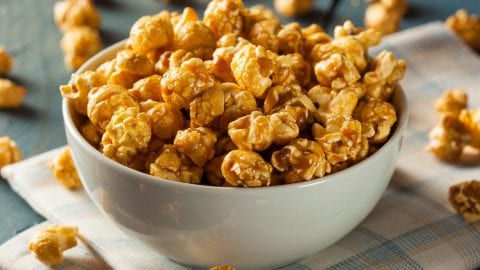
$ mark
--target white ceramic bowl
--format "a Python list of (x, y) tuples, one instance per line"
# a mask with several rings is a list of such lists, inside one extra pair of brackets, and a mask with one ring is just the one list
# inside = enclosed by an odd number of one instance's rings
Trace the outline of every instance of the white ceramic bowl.
[[(317, 180), (287, 185), (258, 188), (235, 188), (203, 186), (160, 180), (152, 176), (138, 172), (115, 162), (102, 155), (83, 138), (75, 125), (76, 117), (72, 107), (67, 100), (63, 100), (63, 114), (68, 143), (73, 151), (73, 156), (84, 186), (92, 201), (112, 220), (122, 229), (160, 254), (182, 264), (207, 267), (222, 263), (228, 263), (240, 269), (265, 269), (289, 264), (327, 247), (340, 239), (357, 226), (377, 204), (393, 173), (407, 123), (407, 103), (403, 92), (399, 86), (393, 98), (393, 102), (398, 111), (398, 121), (391, 137), (381, 149), (363, 161), (347, 169)], [(115, 53), (123, 47), (123, 41), (106, 49), (87, 62), (78, 72), (96, 68), (100, 64), (114, 57)]]

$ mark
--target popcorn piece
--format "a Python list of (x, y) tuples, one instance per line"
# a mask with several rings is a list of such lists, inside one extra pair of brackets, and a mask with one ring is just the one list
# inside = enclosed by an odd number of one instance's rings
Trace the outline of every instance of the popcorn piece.
[(174, 140), (174, 144), (178, 150), (187, 156), (192, 160), (194, 164), (202, 168), (210, 158), (211, 159), (215, 154), (215, 144), (217, 140), (216, 134), (211, 130), (207, 128), (201, 127), (196, 128), (189, 128), (185, 130), (178, 131)]
[(15, 141), (11, 140), (9, 137), (5, 136), (1, 137), (0, 138), (0, 168), (1, 168), (9, 164), (11, 164), (20, 161), (22, 158), (22, 154)]
[(233, 58), (235, 54), (243, 45), (247, 44), (247, 41), (234, 35), (226, 35), (219, 39), (217, 48), (213, 54), (213, 73), (216, 77), (222, 81), (227, 82), (236, 82), (231, 67), (231, 63)]
[(115, 111), (122, 107), (137, 107), (138, 109), (138, 105), (128, 94), (127, 89), (119, 85), (107, 84), (100, 87), (95, 88), (90, 91), (88, 95), (87, 114), (89, 118), (92, 122), (100, 131), (104, 131)]
[(240, 35), (242, 31), (243, 27), (243, 22), (242, 13), (244, 13), (244, 6), (242, 0), (214, 0), (210, 2), (205, 11), (204, 18), (204, 23), (214, 32), (217, 37), (220, 37), (226, 34), (231, 34)]
[(0, 74), (5, 74), (11, 71), (11, 70), (13, 66), (14, 62), (12, 58), (4, 48), (0, 46)]
[(203, 169), (194, 165), (188, 158), (179, 152), (175, 145), (167, 144), (162, 147), (158, 156), (150, 166), (150, 174), (159, 178), (175, 181), (194, 184), (200, 184), (201, 179), (203, 171)]
[(93, 88), (102, 86), (107, 83), (107, 78), (101, 73), (97, 71), (86, 71), (79, 74), (72, 75), (73, 77), (72, 83), (68, 85), (64, 85), (60, 86), (60, 91), (63, 97), (72, 100), (75, 107), (76, 112), (86, 116), (87, 114), (88, 94)]
[(286, 25), (278, 32), (277, 36), (280, 43), (279, 52), (283, 54), (299, 53), (303, 55), (304, 43), (303, 36), (302, 36), (300, 24), (296, 23), (291, 23)]
[(150, 120), (147, 114), (139, 111), (138, 107), (120, 107), (114, 114), (106, 127), (106, 130), (102, 137), (101, 145), (103, 154), (112, 159), (122, 164), (126, 164), (130, 162), (134, 156), (146, 149), (151, 138), (152, 133)]
[(402, 20), (407, 8), (407, 0), (381, 0), (375, 2), (367, 7), (365, 14), (365, 25), (369, 28), (374, 29), (385, 35), (395, 32), (399, 29)]
[(95, 147), (99, 145), (101, 139), (101, 135), (98, 131), (94, 124), (89, 120), (85, 123), (85, 124), (81, 126), (80, 131), (83, 136), (89, 143)]
[(34, 234), (28, 246), (29, 250), (43, 263), (49, 266), (53, 266), (61, 264), (63, 261), (63, 252), (77, 245), (78, 228), (74, 226), (65, 226), (54, 224), (50, 226), (42, 229)]
[(445, 25), (454, 31), (472, 48), (477, 50), (480, 49), (480, 17), (475, 14), (469, 14), (465, 9), (459, 9), (455, 14), (451, 16), (446, 20)]
[(290, 17), (299, 16), (303, 15), (311, 11), (313, 5), (313, 1), (311, 0), (274, 0), (274, 6), (276, 11), (285, 16)]
[(277, 36), (277, 35), (281, 28), (280, 22), (276, 20), (262, 20), (253, 24), (249, 33), (249, 39), (253, 44), (261, 46), (267, 50), (274, 52), (278, 52), (280, 47), (280, 41)]
[(465, 130), (465, 126), (460, 122), (456, 116), (446, 115), (440, 119), (439, 123), (430, 131), (429, 136), (430, 141), (429, 144), (426, 148), (426, 150), (432, 152), (437, 158), (450, 161), (456, 160), (461, 156), (463, 149), (467, 143), (470, 139), (468, 134)]
[(458, 214), (460, 214), (467, 223), (473, 223), (480, 220), (480, 181), (476, 180), (472, 180), (468, 181), (464, 181), (454, 185), (449, 188), (449, 193), (448, 197), (451, 204)]
[(290, 143), (289, 145), (285, 146), (280, 151), (275, 151), (272, 155), (272, 164), (275, 169), (282, 173), (282, 177), (285, 183), (292, 183), (311, 180), (314, 177), (321, 177), (330, 172), (330, 164), (326, 159), (321, 146), (317, 143), (303, 138), (299, 138)]
[(435, 103), (435, 107), (437, 114), (441, 117), (445, 115), (459, 116), (461, 111), (467, 107), (468, 99), (467, 93), (463, 90), (458, 88), (454, 88), (443, 92), (441, 96), (437, 99)]
[(100, 50), (102, 46), (102, 44), (98, 30), (89, 27), (83, 26), (70, 28), (64, 35), (61, 40), (61, 47), (65, 55), (64, 59), (65, 65), (72, 69), (78, 69), (82, 65), (92, 56)]
[(234, 267), (229, 265), (224, 264), (222, 265), (215, 266), (211, 268), (209, 269), (211, 270), (235, 270), (235, 268)]
[(155, 69), (158, 73), (162, 74), (166, 73), (169, 69), (174, 69), (180, 67), (182, 63), (190, 59), (195, 58), (195, 55), (191, 52), (181, 49), (170, 52), (172, 51), (167, 51), (162, 54), (159, 59), (155, 65)]
[(473, 147), (480, 149), (480, 109), (469, 110), (463, 109), (465, 110), (462, 110), (459, 116), (459, 120), (460, 122), (465, 128), (469, 138), (468, 140), (468, 144)]
[(73, 28), (85, 26), (94, 29), (98, 29), (100, 25), (101, 19), (99, 14), (95, 8), (91, 0), (64, 0), (55, 3), (53, 10), (55, 22), (60, 28), (61, 30), (65, 32)]
[(0, 78), (0, 109), (12, 109), (20, 107), (25, 97), (26, 93), (25, 88), (21, 86), (17, 85), (11, 80), (5, 79)]
[(303, 87), (307, 86), (311, 81), (311, 67), (310, 63), (305, 60), (301, 54), (297, 53), (293, 54), (290, 54), (278, 56), (277, 60), (277, 64), (274, 71), (272, 75), (272, 81), (273, 85), (286, 85), (297, 84)]
[(228, 125), (232, 122), (241, 117), (249, 114), (257, 109), (257, 103), (254, 97), (250, 92), (242, 90), (238, 85), (231, 83), (222, 83), (219, 87), (224, 93), (224, 111), (223, 115), (219, 119), (219, 126), (220, 130), (225, 131), (228, 129)]
[(180, 68), (175, 69), (171, 69), (167, 72), (164, 75), (161, 82), (162, 96), (165, 101), (180, 108), (184, 108), (188, 107), (191, 101), (195, 98), (199, 96), (204, 92), (213, 87), (215, 83), (213, 78), (209, 73), (203, 61), (198, 58), (192, 58), (181, 64)]
[(285, 110), (280, 111), (275, 113), (269, 116), (270, 124), (272, 128), (272, 133), (273, 143), (280, 145), (284, 145), (288, 143), (298, 137), (300, 128), (297, 124), (297, 119), (290, 112)]
[(373, 136), (369, 138), (369, 142), (373, 144), (380, 144), (385, 142), (390, 134), (391, 129), (397, 120), (396, 112), (394, 107), (389, 103), (381, 101), (373, 101), (369, 102), (360, 102), (355, 110), (354, 114), (354, 118), (358, 120), (362, 123), (362, 128), (366, 130), (373, 129), (375, 131)]
[(226, 155), (222, 163), (221, 168), (222, 173), (227, 183), (233, 186), (253, 187), (268, 186), (270, 185), (271, 179), (272, 166), (263, 160), (263, 158), (258, 154), (254, 152), (246, 150), (233, 150)]
[(228, 127), (228, 133), (230, 137), (235, 144), (239, 149), (261, 151), (266, 149), (272, 144), (273, 140), (273, 128), (268, 117), (257, 111), (254, 111), (248, 115), (242, 117), (230, 123)]
[(71, 190), (75, 190), (82, 187), (82, 184), (75, 165), (73, 161), (70, 148), (67, 147), (57, 156), (50, 162), (50, 168), (52, 171), (56, 180), (62, 184), (65, 187)]
[(190, 114), (191, 126), (195, 127), (200, 126), (208, 126), (216, 119), (221, 116), (224, 112), (224, 99), (225, 95), (222, 89), (216, 88), (205, 92), (199, 97), (193, 100), (190, 106)]
[(118, 52), (116, 56), (116, 69), (140, 76), (148, 76), (153, 74), (154, 70), (154, 65), (146, 55), (130, 50), (123, 50)]
[(169, 139), (174, 137), (178, 130), (182, 129), (185, 125), (185, 119), (182, 114), (180, 110), (174, 106), (170, 104), (162, 102), (148, 102), (141, 105), (143, 111), (147, 113), (151, 121), (153, 134), (160, 139)]
[(163, 101), (161, 94), (161, 76), (157, 75), (153, 75), (148, 77), (147, 77), (135, 82), (132, 88), (128, 90), (129, 95), (134, 98), (138, 102), (150, 100), (159, 101)]
[(174, 33), (172, 24), (170, 20), (170, 14), (167, 12), (163, 12), (152, 16), (143, 16), (135, 22), (130, 31), (129, 42), (133, 50), (141, 53), (145, 53), (170, 46), (173, 42)]
[(321, 26), (317, 24), (311, 24), (311, 25), (307, 27), (302, 29), (301, 31), (304, 41), (304, 57), (308, 56), (313, 48), (316, 44), (323, 44), (327, 43), (331, 41), (331, 37), (327, 34)]
[(251, 44), (247, 44), (240, 48), (235, 54), (231, 63), (231, 67), (234, 76), (238, 84), (253, 94), (254, 97), (261, 97), (267, 89), (272, 83), (270, 76), (272, 75), (275, 65), (274, 55), (269, 51), (265, 50), (262, 46), (255, 46)]

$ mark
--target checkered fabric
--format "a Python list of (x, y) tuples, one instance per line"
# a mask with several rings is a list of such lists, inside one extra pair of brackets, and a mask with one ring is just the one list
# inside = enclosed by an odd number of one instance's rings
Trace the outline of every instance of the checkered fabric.
[[(460, 180), (480, 178), (480, 160), (477, 156), (467, 157), (461, 162), (453, 164), (441, 162), (423, 150), (428, 141), (427, 134), (435, 122), (435, 114), (432, 102), (446, 89), (457, 86), (468, 90), (471, 106), (480, 107), (480, 59), (440, 23), (431, 23), (390, 36), (383, 41), (381, 46), (372, 50), (372, 56), (384, 49), (393, 51), (398, 57), (406, 60), (409, 67), (402, 85), (406, 92), (410, 108), (410, 120), (402, 151), (391, 183), (378, 204), (366, 219), (353, 231), (334, 245), (297, 263), (281, 268), (285, 270), (327, 269), (471, 269), (480, 266), (480, 223), (468, 225), (452, 211), (447, 199), (448, 187)], [(78, 225), (84, 241), (81, 246), (66, 252), (65, 263), (58, 269), (187, 269), (156, 254), (121, 232), (95, 208), (83, 191), (69, 192), (55, 182), (46, 162), (58, 153), (58, 149), (7, 167), (2, 172), (3, 177), (8, 180), (13, 189), (21, 196), (39, 213), (51, 221)], [(29, 254), (26, 248), (29, 237), (35, 228), (31, 228), (12, 239), (0, 247), (0, 269), (42, 269), (42, 265)], [(48, 222), (36, 226), (46, 226)]]

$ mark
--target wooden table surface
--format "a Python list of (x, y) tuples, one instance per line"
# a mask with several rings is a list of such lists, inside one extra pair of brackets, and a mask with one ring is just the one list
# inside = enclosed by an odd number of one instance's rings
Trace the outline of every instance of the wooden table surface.
[[(16, 140), (26, 158), (60, 146), (66, 143), (61, 112), (61, 99), (58, 89), (59, 85), (67, 82), (72, 72), (63, 65), (63, 56), (59, 46), (61, 34), (53, 22), (52, 8), (56, 0), (0, 0), (0, 43), (15, 57), (15, 65), (10, 78), (25, 86), (28, 91), (24, 104), (19, 110), (0, 110), (0, 136), (7, 135)], [(161, 0), (96, 0), (96, 4), (102, 15), (102, 25), (101, 29), (104, 45), (107, 46), (128, 36), (130, 26), (142, 15), (156, 13), (166, 7)], [(17, 195), (12, 191), (6, 181), (0, 180), (0, 244), (6, 241), (19, 232), (44, 219), (37, 214)], [(470, 12), (480, 14), (480, 0), (470, 0), (441, 1), (435, 0), (410, 0), (410, 9), (402, 25), (404, 29), (435, 20), (443, 20), (460, 8), (465, 8)], [(340, 24), (347, 19), (352, 19), (356, 25), (363, 25), (363, 18), (366, 0), (341, 0), (331, 18), (331, 24), (324, 26), (331, 32), (334, 25)], [(324, 15), (330, 4), (329, 0), (316, 0), (315, 9), (310, 15), (297, 19), (303, 25), (323, 21)], [(202, 13), (208, 0), (172, 0), (167, 9), (181, 11), (185, 5), (193, 6)], [(271, 1), (250, 1), (245, 1), (247, 7), (257, 2), (271, 6)]]

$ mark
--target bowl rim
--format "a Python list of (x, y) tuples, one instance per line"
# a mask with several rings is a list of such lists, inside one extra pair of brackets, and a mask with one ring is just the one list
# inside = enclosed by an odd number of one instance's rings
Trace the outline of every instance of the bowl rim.
[[(399, 101), (400, 112), (397, 111), (397, 121), (393, 132), (385, 143), (374, 153), (363, 160), (345, 169), (325, 176), (320, 178), (315, 178), (311, 180), (288, 184), (271, 186), (249, 188), (200, 185), (174, 181), (166, 179), (161, 179), (146, 173), (140, 172), (117, 162), (103, 155), (84, 138), (75, 124), (71, 114), (74, 110), (71, 107), (72, 102), (66, 98), (62, 98), (62, 113), (66, 132), (69, 132), (84, 150), (89, 152), (98, 159), (123, 172), (134, 175), (138, 179), (149, 182), (155, 185), (174, 188), (193, 189), (197, 191), (230, 192), (239, 192), (246, 193), (283, 191), (292, 189), (300, 189), (312, 186), (324, 184), (333, 181), (338, 181), (335, 178), (361, 168), (368, 166), (375, 161), (380, 154), (387, 151), (396, 138), (402, 136), (406, 127), (408, 120), (408, 113), (409, 109), (405, 92), (399, 83), (397, 84), (395, 92), (399, 94)], [(127, 39), (124, 39), (105, 48), (92, 57), (79, 68), (76, 72), (72, 73), (69, 83), (73, 80), (74, 76), (88, 70), (92, 70), (91, 66), (97, 62), (120, 50), (125, 46)], [(96, 68), (102, 63), (109, 60), (105, 60), (94, 67)]]

